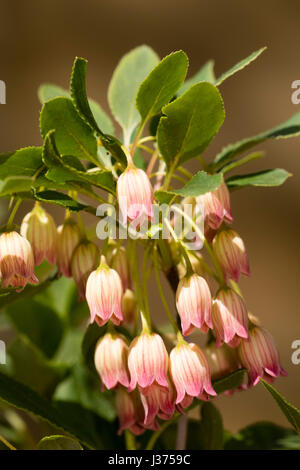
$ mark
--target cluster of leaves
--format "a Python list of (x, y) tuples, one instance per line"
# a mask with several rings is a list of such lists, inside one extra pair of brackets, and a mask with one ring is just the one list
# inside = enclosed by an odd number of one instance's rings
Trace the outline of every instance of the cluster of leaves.
[[(170, 54), (161, 61), (153, 50), (146, 46), (140, 46), (124, 56), (114, 73), (109, 87), (108, 100), (114, 118), (122, 128), (123, 136), (121, 140), (117, 138), (112, 120), (94, 100), (88, 98), (86, 92), (86, 61), (78, 57), (74, 62), (69, 91), (47, 83), (38, 90), (42, 105), (40, 125), (44, 146), (23, 148), (0, 156), (0, 198), (17, 197), (56, 205), (72, 211), (83, 211), (96, 214), (94, 204), (80, 201), (81, 194), (98, 203), (100, 189), (115, 197), (117, 172), (124, 169), (127, 162), (123, 147), (132, 145), (136, 165), (145, 169), (146, 161), (137, 143), (147, 125), (167, 169), (171, 173), (187, 161), (202, 154), (220, 129), (225, 118), (224, 104), (218, 87), (229, 77), (245, 67), (262, 53), (263, 49), (253, 53), (216, 79), (212, 61), (206, 63), (195, 76), (186, 80), (188, 60), (184, 52), (180, 51)], [(14, 333), (7, 352), (8, 364), (0, 368), (0, 398), (8, 404), (37, 416), (48, 422), (47, 432), (57, 429), (72, 437), (53, 436), (43, 439), (38, 446), (42, 449), (57, 448), (124, 448), (124, 439), (117, 436), (117, 425), (111, 392), (99, 393), (99, 382), (93, 365), (92, 356), (96, 341), (104, 331), (98, 327), (90, 326), (84, 334), (81, 324), (88, 315), (86, 302), (78, 305), (74, 283), (64, 278), (57, 280), (54, 274), (36, 287), (26, 287), (20, 295), (8, 289), (0, 290), (1, 332), (13, 328)], [(218, 188), (224, 174), (262, 155), (258, 152), (241, 155), (266, 139), (291, 137), (300, 134), (300, 112), (286, 122), (268, 131), (230, 145), (223, 149), (207, 167), (193, 176), (182, 188), (156, 191), (157, 202), (168, 202), (175, 197), (196, 196)], [(262, 446), (281, 448), (299, 444), (296, 434), (267, 423), (261, 423), (233, 435), (224, 432), (220, 415), (212, 403), (201, 407), (201, 420), (190, 422), (188, 444), (195, 448), (256, 448)], [(246, 186), (274, 186), (282, 184), (289, 175), (284, 169), (271, 169), (252, 174), (230, 176), (226, 181), (230, 189)], [(300, 429), (300, 412), (287, 402), (273, 387), (264, 383), (298, 433)], [(213, 384), (219, 393), (237, 387), (243, 379), (243, 370)], [(173, 448), (174, 425), (156, 435), (156, 447)], [(261, 444), (256, 437), (260, 435), (268, 436), (268, 442)], [(141, 444), (150, 437), (148, 431), (141, 439)], [(48, 272), (48, 266), (39, 268)]]

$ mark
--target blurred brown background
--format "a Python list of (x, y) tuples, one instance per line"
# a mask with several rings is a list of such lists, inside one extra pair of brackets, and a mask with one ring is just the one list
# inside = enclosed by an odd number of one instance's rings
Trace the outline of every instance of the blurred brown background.
[[(1, 58), (0, 63), (0, 78), (7, 83), (7, 105), (0, 105), (0, 151), (4, 152), (29, 145), (39, 145), (41, 141), (38, 124), (40, 106), (37, 97), (37, 86), (46, 81), (67, 87), (74, 56), (83, 56), (89, 60), (88, 75), (88, 93), (107, 109), (106, 92), (112, 72), (121, 56), (130, 49), (143, 43), (150, 45), (162, 56), (176, 49), (183, 49), (190, 57), (190, 73), (194, 73), (207, 59), (214, 58), (217, 76), (248, 54), (264, 45), (269, 49), (254, 63), (221, 85), (227, 117), (220, 134), (209, 151), (210, 157), (225, 144), (267, 129), (283, 121), (300, 109), (291, 103), (291, 82), (300, 78), (298, 46), (300, 42), (300, 2), (296, 0), (218, 0), (159, 0), (144, 1), (138, 0), (36, 0), (17, 1), (1, 0), (0, 21)], [(299, 313), (300, 302), (299, 289), (300, 266), (299, 251), (299, 211), (300, 138), (270, 142), (257, 147), (268, 151), (265, 159), (248, 166), (247, 171), (279, 166), (287, 169), (295, 175), (280, 189), (244, 189), (233, 194), (232, 203), (236, 229), (241, 233), (247, 245), (252, 269), (252, 277), (241, 282), (251, 312), (259, 316), (274, 335), (280, 348), (283, 363), (290, 377), (276, 381), (276, 387), (300, 408), (300, 367), (291, 363), (291, 341), (300, 338)], [(219, 399), (226, 426), (234, 430), (255, 420), (270, 419), (286, 425), (286, 421), (272, 399), (259, 385), (249, 393), (237, 393), (231, 398)], [(156, 310), (161, 308), (159, 298), (155, 295)]]

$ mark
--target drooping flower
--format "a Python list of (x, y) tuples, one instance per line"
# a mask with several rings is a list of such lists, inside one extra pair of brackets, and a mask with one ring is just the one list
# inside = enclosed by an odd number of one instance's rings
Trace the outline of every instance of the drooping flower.
[(128, 344), (126, 339), (122, 336), (117, 334), (107, 333), (101, 338), (99, 340), (96, 346), (94, 358), (95, 365), (102, 382), (108, 390), (114, 388), (119, 384), (128, 387), (130, 380), (127, 362), (128, 358)]
[(128, 220), (133, 221), (139, 220), (139, 224), (142, 224), (145, 219), (153, 217), (153, 189), (146, 173), (142, 170), (132, 165), (130, 165), (120, 176), (117, 182), (117, 196), (124, 226)]
[(129, 351), (128, 363), (131, 379), (129, 389), (132, 390), (138, 385), (141, 390), (147, 389), (149, 387), (153, 384), (157, 384), (163, 387), (168, 387), (167, 375), (169, 358), (165, 345), (160, 335), (143, 331), (140, 336), (136, 337), (131, 343)]
[(126, 291), (126, 289), (131, 287), (130, 273), (127, 256), (126, 249), (122, 246), (123, 247), (116, 248), (114, 249), (112, 254), (110, 266), (117, 271), (121, 279), (123, 287), (123, 290)]
[(122, 311), (124, 316), (124, 320), (129, 323), (133, 323), (137, 310), (137, 302), (135, 294), (132, 290), (128, 289), (127, 288), (122, 297)]
[(230, 229), (231, 230), (223, 230), (216, 234), (213, 241), (213, 250), (220, 265), (224, 276), (227, 282), (231, 279), (238, 283), (241, 273), (249, 276), (250, 272), (247, 253), (244, 243), (240, 236), (234, 230)]
[(178, 343), (176, 347), (170, 352), (170, 366), (171, 376), (177, 392), (176, 404), (181, 404), (186, 407), (192, 397), (196, 397), (203, 400), (207, 400), (210, 395), (215, 397), (216, 393), (212, 387), (211, 381), (209, 364), (202, 350), (196, 345), (192, 343)]
[(103, 256), (102, 255), (99, 267), (89, 275), (86, 286), (86, 299), (89, 306), (92, 324), (95, 319), (100, 327), (110, 319), (117, 325), (123, 320), (122, 308), (121, 306), (123, 290), (121, 280), (117, 272), (113, 269), (109, 268)]
[(43, 209), (38, 202), (34, 206), (33, 210), (26, 215), (23, 220), (20, 229), (20, 234), (30, 242), (33, 252), (35, 265), (40, 265), (45, 258), (50, 264), (55, 264), (56, 260), (56, 236), (57, 232), (55, 223), (51, 215)]
[(169, 380), (169, 385), (167, 389), (156, 384), (152, 384), (146, 391), (141, 393), (141, 400), (144, 407), (145, 417), (144, 424), (149, 424), (153, 422), (157, 416), (161, 419), (166, 420), (170, 419), (174, 413), (175, 409), (175, 402), (176, 394), (173, 386)]
[(238, 352), (242, 365), (248, 369), (249, 381), (249, 385), (257, 385), (261, 377), (270, 383), (277, 377), (281, 375), (286, 377), (287, 373), (280, 364), (280, 358), (279, 353), (272, 335), (266, 329), (259, 326), (255, 326), (249, 330), (249, 341), (242, 340), (238, 348)]
[(213, 301), (212, 312), (212, 317), (214, 329), (216, 337), (216, 344), (219, 348), (224, 342), (235, 348), (240, 342), (241, 338), (248, 339), (248, 315), (245, 303), (241, 296), (231, 289), (227, 288), (219, 290), (216, 297)]
[[(216, 380), (225, 377), (231, 373), (236, 371), (242, 367), (237, 353), (237, 349), (230, 348), (228, 345), (224, 344), (217, 349), (215, 341), (213, 341), (205, 347), (205, 351), (210, 367), (212, 380)], [(224, 391), (224, 395), (232, 395), (236, 389), (233, 389)], [(241, 384), (237, 389), (240, 390), (245, 390), (246, 386), (245, 384)]]
[(212, 380), (218, 379), (227, 375), (235, 371), (241, 367), (239, 359), (237, 354), (237, 350), (229, 347), (228, 345), (224, 344), (217, 349), (215, 341), (213, 341), (205, 347), (205, 351), (210, 367)]
[(28, 240), (16, 232), (14, 231), (0, 234), (0, 267), (2, 282), (2, 287), (5, 288), (9, 286), (22, 288), (28, 284), (37, 284), (38, 280), (34, 273), (34, 258), (31, 246)]
[(147, 429), (156, 430), (160, 428), (156, 420), (145, 425), (145, 415), (143, 405), (142, 405), (139, 392), (135, 390), (130, 393), (124, 389), (121, 388), (116, 391), (116, 408), (119, 419), (119, 425), (120, 423), (118, 434), (122, 434), (125, 429), (129, 429), (133, 434), (138, 435), (142, 434)]
[(206, 281), (204, 278), (194, 273), (195, 274), (185, 276), (179, 282), (176, 294), (176, 304), (179, 315), (181, 319), (182, 330), (184, 335), (191, 334), (195, 327), (199, 328), (202, 332), (206, 333), (209, 328), (213, 328), (211, 313), (211, 306), (212, 302), (210, 290)]
[(71, 273), (74, 280), (77, 286), (78, 290), (79, 300), (84, 300), (85, 296), (86, 286), (87, 280), (91, 272), (96, 269), (99, 264), (100, 256), (100, 252), (98, 247), (93, 242), (86, 240), (82, 240), (77, 246), (74, 251), (71, 260)]
[(71, 277), (71, 259), (74, 251), (76, 247), (80, 241), (82, 236), (81, 230), (78, 224), (71, 217), (67, 217), (63, 225), (60, 225), (57, 230), (57, 242), (56, 246), (57, 258), (58, 269), (60, 273), (67, 277)]
[(218, 229), (222, 223), (224, 221), (231, 224), (233, 220), (231, 212), (230, 201), (230, 197), (228, 189), (226, 184), (224, 180), (217, 190), (212, 191), (196, 197), (196, 201), (199, 206), (203, 208), (205, 222), (207, 226), (214, 230)]

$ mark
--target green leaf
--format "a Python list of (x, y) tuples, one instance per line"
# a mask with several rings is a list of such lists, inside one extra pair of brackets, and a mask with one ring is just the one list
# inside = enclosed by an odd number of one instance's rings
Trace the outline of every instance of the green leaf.
[(214, 390), (215, 390), (217, 394), (223, 393), (223, 392), (237, 388), (241, 386), (243, 382), (246, 370), (244, 369), (240, 369), (238, 370), (233, 372), (224, 377), (217, 379), (212, 382)]
[(40, 86), (38, 90), (38, 96), (41, 103), (42, 104), (55, 98), (59, 97), (63, 97), (70, 98), (70, 96), (69, 92), (65, 89), (59, 86), (53, 84), (45, 83)]
[(157, 54), (148, 46), (143, 45), (134, 49), (123, 57), (115, 70), (109, 86), (108, 99), (111, 110), (115, 118), (121, 126), (124, 132), (125, 139), (125, 143), (129, 143), (131, 135), (140, 120), (139, 114), (136, 108), (136, 96), (140, 85), (146, 77), (159, 61)]
[(285, 122), (263, 133), (250, 137), (229, 145), (224, 148), (216, 157), (214, 162), (214, 166), (222, 164), (232, 159), (236, 155), (241, 153), (268, 139), (278, 138), (287, 138), (296, 136), (300, 134), (300, 112), (298, 112)]
[(248, 154), (242, 158), (233, 161), (229, 163), (224, 165), (220, 170), (223, 174), (223, 175), (228, 172), (231, 171), (236, 168), (256, 159), (261, 158), (264, 156), (264, 152), (260, 151), (256, 151), (249, 154)]
[(61, 320), (55, 311), (49, 307), (32, 298), (27, 300), (22, 299), (7, 307), (6, 309), (6, 313), (18, 331), (24, 335), (49, 358), (53, 357), (59, 345), (63, 335), (64, 326)]
[(73, 367), (70, 375), (62, 382), (58, 386), (54, 395), (54, 400), (77, 403), (108, 421), (112, 421), (115, 419), (116, 415), (112, 400), (112, 392), (101, 392), (100, 387), (100, 379), (91, 374), (92, 373), (80, 364), (73, 365)]
[(182, 85), (177, 93), (178, 97), (184, 93), (190, 88), (194, 85), (202, 81), (208, 82), (213, 84), (215, 83), (214, 66), (214, 61), (212, 60), (208, 60), (197, 73), (187, 80)]
[(284, 397), (272, 386), (262, 379), (260, 381), (266, 389), (271, 395), (277, 403), (280, 408), (288, 420), (292, 425), (300, 437), (300, 412), (295, 406), (288, 402), (288, 400)]
[(235, 188), (240, 187), (251, 185), (252, 186), (272, 187), (281, 185), (292, 175), (283, 169), (269, 169), (271, 170), (266, 170), (255, 173), (243, 175), (236, 175), (231, 177), (226, 180), (227, 185), (231, 188)]
[(73, 365), (78, 364), (81, 359), (81, 347), (83, 336), (83, 331), (79, 329), (73, 328), (69, 328), (66, 332), (64, 337), (56, 354), (52, 361), (56, 364), (59, 364), (68, 367), (72, 367)]
[(137, 147), (135, 151), (135, 153), (133, 159), (134, 165), (143, 170), (146, 171), (148, 162), (147, 161), (144, 157), (141, 150)]
[(266, 48), (267, 47), (264, 47), (256, 51), (251, 54), (246, 58), (242, 60), (235, 65), (226, 72), (221, 75), (215, 82), (216, 86), (218, 86), (226, 79), (244, 68), (257, 58)]
[(199, 439), (201, 443), (201, 447), (205, 450), (219, 450), (223, 448), (223, 424), (222, 417), (220, 413), (216, 407), (211, 403), (207, 402), (202, 405), (201, 410), (201, 419), (198, 430), (199, 434)]
[(54, 134), (55, 131), (52, 130), (48, 132), (45, 138), (43, 150), (43, 160), (45, 164), (49, 169), (46, 174), (47, 178), (51, 179), (61, 184), (70, 181), (75, 181), (88, 183), (96, 186), (115, 194), (115, 182), (112, 173), (109, 171), (104, 171), (97, 168), (86, 171), (80, 160), (76, 165), (76, 160), (74, 157), (66, 156), (62, 158), (59, 154), (56, 145)]
[(7, 350), (12, 366), (12, 376), (17, 380), (28, 386), (37, 392), (44, 396), (50, 397), (65, 373), (65, 368), (53, 365), (43, 355), (38, 349), (23, 336), (19, 335), (10, 345)]
[(58, 150), (61, 155), (71, 155), (94, 162), (97, 161), (97, 142), (92, 130), (79, 116), (71, 100), (63, 97), (58, 97), (46, 102), (42, 108), (40, 120), (41, 132), (44, 139), (50, 130), (56, 130), (56, 142)]
[[(109, 134), (114, 134), (114, 126), (111, 120), (101, 107), (96, 101), (91, 98), (88, 99), (90, 108), (97, 124), (102, 131)], [(51, 84), (44, 84), (39, 87), (38, 94), (41, 103), (43, 104), (48, 101), (54, 98), (61, 97), (71, 98), (71, 94), (67, 90), (55, 85)]]
[(79, 407), (71, 407), (55, 405), (40, 395), (29, 387), (0, 372), (0, 399), (11, 405), (28, 412), (45, 420), (56, 427), (66, 432), (79, 440), (89, 447), (98, 447), (100, 444), (99, 436), (95, 436), (93, 414), (87, 411), (85, 412)]
[(184, 197), (195, 197), (217, 189), (221, 184), (223, 180), (222, 174), (218, 173), (211, 175), (203, 171), (199, 171), (198, 173), (194, 175), (186, 185), (179, 189), (171, 190), (167, 191), (159, 190), (155, 192), (155, 196), (160, 203), (168, 203), (174, 195)]
[(70, 84), (70, 90), (72, 99), (75, 107), (77, 111), (81, 117), (92, 129), (97, 131), (100, 135), (104, 134), (103, 128), (99, 128), (98, 123), (97, 123), (91, 110), (89, 102), (86, 93), (86, 74), (87, 60), (80, 58), (76, 57), (73, 66)]
[(79, 442), (75, 440), (65, 436), (55, 435), (51, 435), (53, 436), (47, 436), (40, 440), (37, 446), (37, 450), (83, 450), (83, 449)]
[[(87, 210), (89, 206), (84, 205), (76, 201), (69, 196), (63, 193), (58, 192), (56, 191), (49, 190), (45, 191), (34, 192), (34, 198), (39, 201), (46, 203), (57, 205), (61, 206), (72, 211), (76, 211)], [(95, 213), (95, 210), (90, 212)]]
[(200, 154), (204, 151), (218, 131), (224, 120), (225, 116), (224, 108), (222, 99), (216, 87), (206, 82), (202, 82), (193, 86), (185, 93), (174, 101), (163, 108), (163, 114), (166, 114), (160, 120), (157, 133), (158, 143), (160, 151), (168, 167), (172, 164), (176, 166), (183, 162)]
[(150, 73), (142, 83), (138, 91), (136, 101), (136, 105), (142, 119), (142, 123), (144, 123), (154, 115), (160, 112), (162, 107), (169, 102), (185, 79), (188, 66), (188, 59), (186, 55), (183, 51), (177, 51), (165, 57)]
[(3, 197), (11, 194), (15, 194), (17, 193), (30, 191), (33, 184), (33, 180), (31, 177), (15, 176), (11, 176), (13, 177), (8, 177), (6, 178), (2, 181), (0, 181), (0, 197)]
[(0, 179), (3, 180), (9, 177), (16, 176), (24, 178), (25, 177), (32, 177), (43, 164), (42, 159), (42, 147), (26, 147), (10, 153), (0, 155)]
[(299, 449), (300, 441), (298, 436), (293, 430), (284, 428), (274, 423), (261, 421), (261, 422), (254, 423), (242, 429), (227, 440), (224, 446), (225, 450), (262, 450)]
[(62, 276), (57, 279), (56, 277), (49, 282), (44, 290), (40, 294), (39, 292), (34, 296), (34, 300), (38, 301), (40, 303), (44, 306), (56, 312), (59, 317), (65, 322), (68, 323), (68, 319), (72, 312), (74, 295), (77, 295), (77, 291), (76, 286), (73, 279)]

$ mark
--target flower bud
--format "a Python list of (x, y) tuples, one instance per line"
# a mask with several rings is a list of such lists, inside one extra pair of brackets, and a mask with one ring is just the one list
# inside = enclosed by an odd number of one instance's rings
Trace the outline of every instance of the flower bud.
[(153, 218), (153, 189), (147, 175), (144, 171), (133, 166), (129, 166), (120, 176), (117, 183), (117, 197), (124, 225), (127, 223), (127, 217), (130, 222), (139, 219), (139, 224), (142, 224), (145, 218)]
[(136, 337), (131, 343), (129, 351), (128, 363), (131, 379), (129, 389), (133, 390), (137, 385), (143, 390), (155, 383), (164, 387), (168, 387), (167, 377), (168, 365), (168, 354), (162, 338), (157, 334), (153, 333), (143, 332), (140, 336)]
[(20, 227), (20, 234), (30, 242), (33, 252), (35, 265), (40, 265), (45, 258), (52, 265), (56, 263), (56, 226), (52, 216), (43, 209), (39, 203), (36, 203), (32, 211), (25, 216)]
[(107, 389), (111, 389), (115, 387), (119, 384), (123, 385), (124, 387), (128, 387), (130, 379), (127, 363), (128, 355), (128, 345), (127, 341), (123, 336), (115, 334), (107, 333), (104, 337), (100, 338), (96, 346), (94, 358), (95, 366), (100, 377), (103, 383)]
[(79, 226), (70, 216), (65, 220), (64, 224), (59, 226), (57, 230), (57, 242), (56, 246), (57, 258), (58, 269), (60, 273), (67, 277), (71, 277), (71, 260), (74, 250), (80, 241), (81, 239), (81, 231)]
[(241, 338), (248, 338), (248, 320), (247, 309), (244, 301), (241, 296), (231, 289), (228, 288), (219, 290), (216, 297), (213, 301), (212, 312), (212, 317), (214, 329), (216, 337), (216, 344), (219, 348), (224, 342), (235, 348), (240, 342)]
[(121, 280), (117, 272), (113, 269), (109, 268), (103, 256), (102, 255), (100, 266), (89, 275), (86, 286), (86, 299), (89, 306), (92, 324), (95, 319), (99, 326), (103, 325), (110, 319), (117, 325), (123, 320), (122, 307), (121, 309), (122, 295), (122, 285)]
[(91, 272), (96, 269), (99, 264), (100, 254), (99, 248), (92, 242), (87, 240), (83, 240), (78, 244), (73, 253), (71, 260), (71, 273), (74, 280), (78, 288), (78, 292), (79, 300), (84, 300), (85, 296), (86, 286), (87, 280)]
[(230, 197), (228, 189), (226, 183), (223, 181), (219, 188), (211, 192), (206, 193), (197, 197), (196, 200), (198, 205), (203, 207), (204, 216), (205, 222), (211, 229), (216, 230), (219, 228), (223, 221), (228, 223), (232, 223), (233, 218), (232, 217), (230, 205)]
[(126, 249), (122, 246), (123, 247), (115, 248), (113, 252), (110, 266), (117, 271), (121, 279), (124, 291), (131, 286), (129, 266), (126, 251)]
[(238, 352), (242, 365), (248, 369), (249, 381), (249, 385), (256, 386), (261, 377), (269, 382), (272, 382), (277, 377), (281, 375), (286, 377), (287, 373), (281, 366), (280, 361), (279, 353), (272, 335), (265, 329), (255, 325), (249, 332), (249, 341), (242, 340), (238, 348)]
[(171, 376), (177, 392), (176, 404), (183, 403), (186, 407), (190, 401), (186, 402), (186, 398), (198, 397), (199, 399), (206, 400), (208, 399), (208, 395), (215, 396), (216, 392), (212, 388), (209, 365), (205, 356), (201, 349), (196, 345), (192, 343), (180, 343), (170, 352), (170, 364)]
[(210, 290), (207, 283), (204, 278), (195, 273), (185, 277), (179, 282), (176, 294), (176, 305), (181, 321), (183, 335), (191, 334), (195, 327), (199, 328), (202, 332), (207, 333), (208, 329), (213, 327), (211, 315), (211, 306), (212, 302)]
[(227, 282), (231, 279), (238, 283), (241, 273), (249, 276), (250, 272), (247, 254), (243, 240), (240, 237), (234, 230), (223, 230), (217, 234), (213, 241), (213, 250), (220, 265), (225, 278)]
[[(187, 251), (187, 256), (188, 256), (194, 272), (195, 273), (207, 280), (207, 275), (205, 270), (201, 261), (203, 258), (201, 254), (197, 252), (197, 258), (189, 253)], [(177, 269), (179, 278), (181, 279), (185, 276), (186, 272), (186, 265), (181, 260), (177, 265)]]
[(12, 231), (7, 233), (2, 233), (0, 236), (0, 266), (2, 281), (2, 287), (5, 288), (9, 286), (22, 288), (28, 284), (26, 283), (37, 284), (38, 280), (34, 273), (34, 258), (31, 246), (28, 240), (16, 232)]
[(134, 320), (135, 316), (137, 312), (137, 303), (135, 294), (132, 290), (128, 289), (124, 292), (124, 293), (122, 297), (122, 310), (125, 322), (132, 323)]

